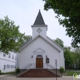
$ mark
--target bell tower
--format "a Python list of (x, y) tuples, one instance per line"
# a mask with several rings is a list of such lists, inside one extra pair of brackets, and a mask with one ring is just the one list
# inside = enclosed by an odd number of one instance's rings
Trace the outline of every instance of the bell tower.
[(32, 26), (32, 38), (34, 38), (39, 35), (40, 35), (45, 38), (46, 38), (47, 25), (45, 23), (41, 14), (40, 9), (38, 13), (38, 14), (34, 23)]

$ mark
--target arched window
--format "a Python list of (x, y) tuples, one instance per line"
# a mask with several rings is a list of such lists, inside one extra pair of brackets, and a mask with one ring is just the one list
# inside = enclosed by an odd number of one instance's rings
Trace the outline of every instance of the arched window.
[(3, 54), (4, 58), (6, 55), (4, 52)]
[(14, 55), (13, 54), (12, 59), (14, 59)]
[(37, 58), (43, 58), (42, 55), (37, 55)]
[(9, 52), (8, 56), (9, 54), (9, 59), (11, 57)]

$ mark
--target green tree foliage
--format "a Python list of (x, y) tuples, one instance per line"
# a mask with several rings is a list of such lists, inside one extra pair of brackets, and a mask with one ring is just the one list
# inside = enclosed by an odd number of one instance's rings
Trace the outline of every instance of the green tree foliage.
[(63, 67), (60, 67), (60, 73), (64, 73), (64, 71), (65, 71)]
[(69, 48), (67, 47), (65, 47), (64, 55), (65, 59), (65, 67), (67, 68), (71, 68), (71, 67), (73, 64), (73, 58), (71, 57), (71, 53)]
[(75, 65), (76, 63), (76, 67), (80, 69), (80, 48), (75, 48), (74, 53), (73, 51), (74, 55), (71, 55), (75, 58), (73, 58), (74, 60)]
[(6, 16), (4, 19), (0, 19), (0, 51), (7, 53), (10, 51), (15, 51), (15, 52), (19, 51), (20, 46), (29, 39), (30, 39), (30, 36), (25, 36), (25, 34), (20, 33), (19, 28), (19, 26), (17, 26), (13, 23), (15, 22), (11, 20)]
[(64, 26), (65, 28), (66, 26), (67, 35), (69, 35), (69, 37), (72, 37), (72, 46), (74, 46), (75, 47), (76, 45), (77, 47), (80, 42), (80, 0), (42, 0), (45, 1), (44, 8), (46, 10), (53, 9), (54, 11), (57, 15), (56, 17), (58, 18), (60, 24)]
[[(64, 43), (61, 39), (57, 38), (58, 39), (53, 40), (62, 47), (64, 48), (64, 52), (65, 62), (65, 66), (67, 69), (71, 69), (72, 67), (72, 69), (77, 68), (75, 69), (80, 69), (80, 48), (79, 47), (77, 48), (73, 48), (73, 49), (72, 51), (71, 47), (65, 47), (63, 43)], [(74, 67), (74, 65), (75, 65), (75, 66)]]
[(75, 53), (80, 55), (80, 47), (76, 47), (78, 48), (75, 48), (74, 53), (75, 51)]
[(65, 63), (65, 67), (68, 68), (73, 64), (73, 62), (70, 51), (70, 47), (65, 47), (63, 43), (64, 43), (61, 39), (57, 38), (58, 39), (53, 40), (62, 47), (63, 47), (65, 51), (64, 51)]
[(64, 44), (62, 43), (64, 43), (61, 39), (57, 38), (58, 39), (53, 40), (62, 47), (64, 47)]
[(20, 73), (20, 69), (18, 68), (16, 68), (15, 72), (18, 73)]
[[(65, 47), (65, 53), (64, 51), (65, 60), (66, 68), (71, 69), (69, 68), (76, 69), (80, 69), (80, 55), (79, 52), (80, 54), (79, 50), (77, 54), (76, 49), (75, 47), (75, 50), (72, 51), (72, 49), (71, 51), (69, 47)], [(77, 48), (77, 50), (78, 50), (78, 49)]]
[(0, 69), (0, 73), (1, 75), (1, 71)]

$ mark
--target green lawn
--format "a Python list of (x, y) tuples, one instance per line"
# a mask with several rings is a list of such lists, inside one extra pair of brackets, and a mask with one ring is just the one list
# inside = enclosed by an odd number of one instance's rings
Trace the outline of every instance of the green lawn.
[(73, 76), (74, 73), (77, 73), (78, 76), (80, 73), (80, 72), (79, 72), (72, 70), (67, 70), (66, 73), (67, 73), (66, 76)]
[(17, 73), (13, 72), (7, 72), (5, 73), (1, 73), (0, 75), (7, 74), (15, 75)]

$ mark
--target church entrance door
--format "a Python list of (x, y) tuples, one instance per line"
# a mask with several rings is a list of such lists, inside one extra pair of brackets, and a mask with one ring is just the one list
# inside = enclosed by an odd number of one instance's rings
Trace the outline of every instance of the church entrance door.
[(38, 55), (36, 59), (36, 68), (43, 68), (43, 57), (40, 55)]

